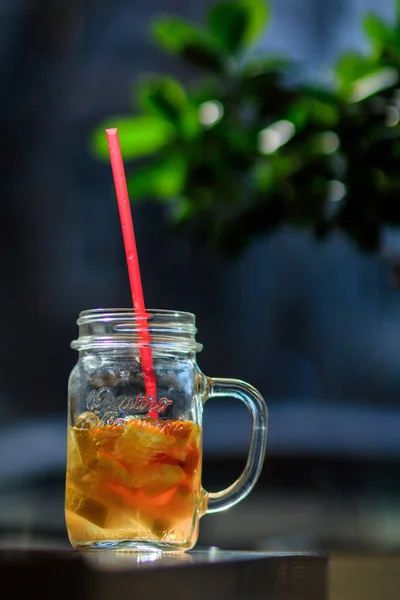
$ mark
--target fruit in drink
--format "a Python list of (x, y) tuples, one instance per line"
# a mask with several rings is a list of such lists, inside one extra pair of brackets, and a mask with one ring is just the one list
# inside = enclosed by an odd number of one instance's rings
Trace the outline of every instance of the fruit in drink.
[(163, 421), (147, 417), (119, 419), (114, 424), (101, 424), (95, 416), (86, 412), (68, 432), (67, 484), (66, 491), (66, 522), (71, 543), (75, 546), (92, 546), (107, 540), (137, 543), (141, 541), (181, 545), (183, 550), (190, 547), (202, 501), (201, 480), (201, 427), (190, 421)]

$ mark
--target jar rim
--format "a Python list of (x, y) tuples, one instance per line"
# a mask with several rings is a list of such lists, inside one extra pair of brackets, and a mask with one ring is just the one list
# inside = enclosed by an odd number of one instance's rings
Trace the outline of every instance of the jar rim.
[(80, 311), (77, 322), (79, 329), (79, 338), (71, 343), (71, 347), (80, 351), (92, 348), (102, 348), (119, 346), (130, 347), (136, 342), (142, 343), (141, 332), (145, 330), (149, 332), (151, 337), (150, 345), (155, 348), (168, 347), (176, 350), (201, 352), (202, 346), (194, 339), (197, 332), (195, 315), (191, 312), (162, 309), (146, 309), (145, 313), (138, 312), (132, 308), (97, 308)]
[(78, 318), (77, 323), (78, 325), (87, 323), (101, 318), (130, 317), (134, 316), (136, 320), (148, 319), (156, 316), (172, 317), (178, 320), (181, 317), (191, 321), (195, 323), (195, 314), (187, 311), (164, 309), (153, 309), (147, 308), (145, 313), (138, 312), (134, 308), (130, 307), (131, 308), (104, 308), (86, 309), (80, 312)]

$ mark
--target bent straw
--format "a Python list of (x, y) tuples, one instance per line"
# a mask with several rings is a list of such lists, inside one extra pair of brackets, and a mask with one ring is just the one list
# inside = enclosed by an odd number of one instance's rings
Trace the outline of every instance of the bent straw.
[[(118, 205), (128, 270), (131, 291), (134, 310), (137, 315), (143, 315), (143, 323), (138, 328), (140, 352), (145, 385), (146, 395), (156, 397), (156, 385), (151, 347), (150, 348), (151, 337), (149, 332), (140, 271), (131, 211), (124, 167), (117, 128), (106, 129), (106, 135), (109, 149), (110, 159)], [(157, 418), (158, 414), (156, 410), (151, 410), (148, 415)]]

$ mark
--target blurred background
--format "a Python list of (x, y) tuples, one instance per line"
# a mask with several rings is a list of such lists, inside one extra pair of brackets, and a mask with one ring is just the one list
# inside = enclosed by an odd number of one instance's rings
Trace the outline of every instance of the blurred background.
[[(379, 248), (368, 252), (339, 226), (323, 241), (316, 240), (311, 227), (299, 229), (284, 220), (260, 235), (251, 235), (234, 257), (211, 244), (194, 242), (188, 229), (183, 234), (171, 225), (164, 202), (135, 203), (134, 218), (147, 306), (191, 311), (197, 315), (198, 339), (205, 347), (198, 361), (204, 373), (247, 380), (262, 392), (270, 409), (270, 431), (264, 472), (254, 493), (234, 510), (202, 520), (200, 543), (234, 548), (398, 552), (400, 548), (400, 292), (395, 262), (400, 254), (400, 236), (396, 227), (382, 228)], [(1, 140), (0, 212), (2, 340), (0, 357), (0, 540), (40, 538), (66, 543), (63, 512), (67, 378), (78, 357), (68, 346), (77, 335), (76, 316), (84, 308), (129, 306), (130, 296), (110, 166), (96, 155), (90, 141), (95, 129), (112, 115), (132, 114), (132, 98), (143, 74), (150, 72), (176, 76), (184, 87), (200, 76), (192, 65), (160, 50), (149, 35), (150, 21), (160, 14), (180, 16), (201, 24), (212, 2), (201, 0), (94, 1), (0, 0), (0, 120)], [(366, 53), (368, 45), (362, 23), (369, 9), (390, 24), (396, 19), (396, 2), (385, 0), (272, 0), (269, 26), (252, 49), (253, 56), (287, 56), (296, 67), (288, 70), (288, 85), (299, 80), (323, 89), (342, 52)], [(232, 402), (228, 411), (216, 403), (207, 407), (205, 417), (205, 486), (215, 490), (236, 478), (244, 464), (250, 425), (244, 409)]]

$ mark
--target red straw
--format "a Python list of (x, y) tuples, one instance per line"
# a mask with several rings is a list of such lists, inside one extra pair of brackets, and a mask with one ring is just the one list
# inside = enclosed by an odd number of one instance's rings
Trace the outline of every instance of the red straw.
[[(146, 315), (141, 277), (132, 218), (125, 173), (117, 128), (106, 129), (107, 140), (119, 211), (124, 243), (134, 310), (137, 315)], [(146, 391), (146, 395), (156, 397), (156, 384), (153, 366), (152, 350), (150, 346), (151, 338), (146, 317), (138, 329), (140, 341), (140, 351)], [(157, 418), (158, 414), (156, 410), (151, 410), (148, 415)]]

